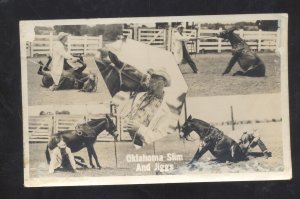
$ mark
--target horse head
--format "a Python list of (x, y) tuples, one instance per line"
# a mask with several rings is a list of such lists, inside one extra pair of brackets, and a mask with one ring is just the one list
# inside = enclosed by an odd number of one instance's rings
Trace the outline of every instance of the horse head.
[(187, 118), (187, 119), (183, 125), (181, 129), (180, 136), (182, 138), (187, 139), (187, 138), (190, 134), (193, 131), (197, 132), (200, 137), (200, 139), (202, 139), (207, 136), (211, 128), (211, 125), (206, 122), (197, 119), (193, 119), (191, 115)]
[(192, 116), (190, 115), (187, 119), (183, 125), (180, 129), (180, 138), (183, 139), (187, 139), (187, 138), (194, 129), (193, 126), (192, 120)]
[(229, 40), (230, 36), (232, 35), (235, 30), (237, 30), (237, 28), (236, 27), (232, 27), (232, 28), (227, 29), (223, 31), (218, 34), (217, 33), (217, 37), (218, 37)]
[(120, 90), (127, 91), (131, 91), (142, 92), (147, 90), (148, 86), (148, 79), (149, 81), (148, 75), (145, 74), (140, 71), (136, 68), (128, 64), (126, 64), (119, 60), (117, 56), (109, 50), (108, 54), (109, 58), (115, 66), (114, 70), (115, 69), (118, 73), (120, 81)]
[(109, 116), (107, 113), (105, 117), (106, 119), (106, 123), (105, 130), (111, 134), (109, 135), (111, 135), (115, 138), (113, 139), (117, 139), (117, 138), (119, 135), (118, 131), (117, 133), (117, 128), (113, 121)]

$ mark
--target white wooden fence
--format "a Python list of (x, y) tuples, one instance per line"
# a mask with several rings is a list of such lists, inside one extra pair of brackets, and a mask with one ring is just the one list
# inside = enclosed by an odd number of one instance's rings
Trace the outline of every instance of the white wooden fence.
[(156, 47), (165, 49), (167, 44), (166, 29), (138, 29), (138, 41), (151, 45)]
[[(29, 127), (28, 131), (29, 135), (29, 142), (48, 142), (49, 138), (53, 135), (59, 132), (67, 130), (74, 130), (76, 125), (80, 123), (88, 122), (92, 119), (105, 117), (106, 116), (102, 114), (99, 114), (95, 115), (86, 115), (88, 116), (80, 115), (47, 115), (33, 116), (29, 116)], [(113, 141), (113, 138), (108, 132), (104, 131), (97, 137), (97, 141)], [(111, 116), (111, 118), (114, 122), (116, 124), (115, 118)]]
[[(187, 48), (190, 53), (199, 53), (202, 51), (210, 51), (221, 52), (225, 50), (230, 50), (231, 46), (229, 42), (225, 41), (221, 38), (217, 38), (216, 35), (217, 34), (224, 30), (220, 29), (216, 30), (206, 29), (183, 29), (183, 36), (190, 36), (191, 38), (202, 37), (202, 39), (195, 40), (187, 42)], [(123, 35), (129, 36), (134, 39), (154, 46), (168, 50), (172, 50), (173, 36), (176, 29), (163, 29), (143, 28), (139, 28), (138, 33), (136, 38), (132, 37), (134, 34), (132, 29), (123, 29)], [(243, 29), (235, 31), (242, 39), (246, 41), (250, 48), (256, 51), (260, 51), (265, 50), (275, 51), (279, 47), (279, 43), (280, 39), (279, 31), (264, 31), (260, 30), (256, 31), (245, 31)]]
[[(86, 36), (68, 36), (68, 40), (67, 45), (68, 51), (72, 54), (84, 54), (82, 55), (91, 54), (95, 54), (98, 48), (102, 47), (103, 42), (102, 37), (102, 35), (98, 36), (88, 36), (84, 35)], [(33, 42), (27, 42), (26, 45), (27, 53), (27, 57), (32, 57), (40, 55), (51, 55), (52, 53), (53, 43), (58, 40), (57, 39), (57, 35), (53, 35), (51, 32), (50, 35), (35, 35), (35, 38)]]

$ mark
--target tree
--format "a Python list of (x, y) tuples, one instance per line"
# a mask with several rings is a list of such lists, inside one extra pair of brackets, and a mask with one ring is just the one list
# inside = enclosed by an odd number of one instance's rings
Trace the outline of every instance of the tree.
[(58, 35), (59, 32), (65, 32), (76, 36), (80, 36), (81, 35), (80, 31), (81, 27), (81, 25), (57, 25), (53, 27), (55, 28), (54, 29)]
[(260, 29), (264, 31), (277, 31), (278, 27), (279, 28), (278, 24), (278, 20), (258, 20), (257, 19), (256, 24), (259, 28)]

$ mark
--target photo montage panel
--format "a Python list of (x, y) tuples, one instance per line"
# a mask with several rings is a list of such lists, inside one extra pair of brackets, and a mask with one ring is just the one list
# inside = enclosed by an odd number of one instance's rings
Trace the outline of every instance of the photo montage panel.
[(220, 181), (278, 180), (291, 178), (287, 73), (287, 14), (261, 14), (259, 15), (244, 15), (165, 17), (102, 19), (56, 20), (20, 21), (22, 84), (24, 152), (24, 185), (30, 187), (123, 184), (170, 183)]

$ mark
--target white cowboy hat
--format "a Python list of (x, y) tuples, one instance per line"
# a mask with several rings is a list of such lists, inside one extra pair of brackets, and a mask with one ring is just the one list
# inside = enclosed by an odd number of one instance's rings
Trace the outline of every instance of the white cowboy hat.
[(58, 39), (59, 41), (63, 39), (65, 37), (69, 35), (69, 34), (64, 32), (60, 32), (58, 35)]
[(178, 29), (183, 28), (181, 29), (185, 28), (180, 24), (181, 25), (178, 25), (176, 29)]
[(60, 148), (66, 148), (66, 143), (62, 140), (56, 145)]
[(67, 63), (75, 70), (76, 70), (81, 67), (83, 66), (83, 64), (74, 60), (67, 60)]
[(151, 75), (155, 75), (163, 77), (165, 79), (166, 85), (164, 86), (169, 87), (171, 84), (171, 79), (168, 73), (167, 73), (165, 68), (163, 67), (155, 69), (149, 69), (147, 72)]

